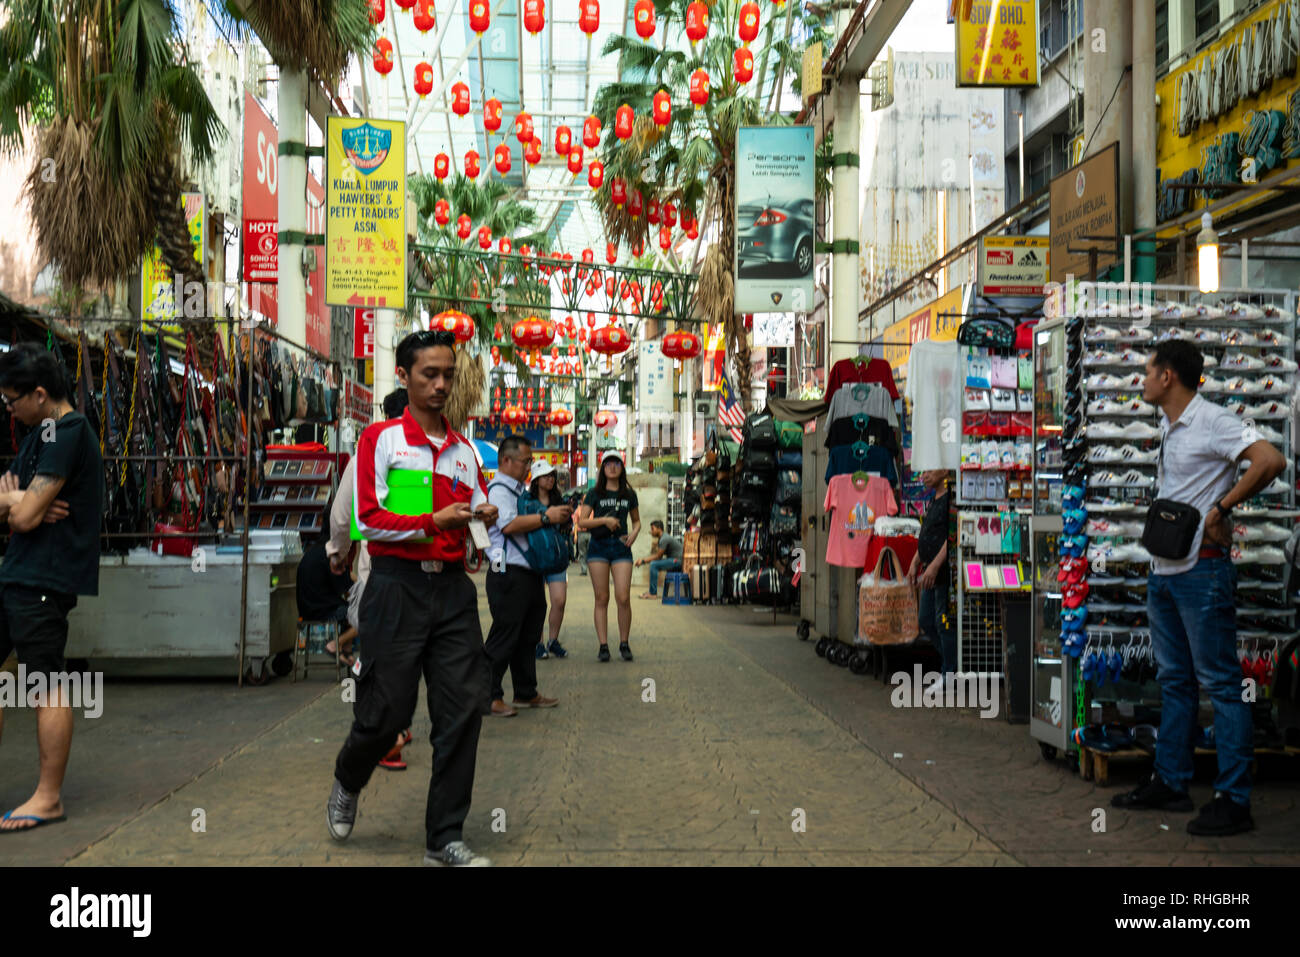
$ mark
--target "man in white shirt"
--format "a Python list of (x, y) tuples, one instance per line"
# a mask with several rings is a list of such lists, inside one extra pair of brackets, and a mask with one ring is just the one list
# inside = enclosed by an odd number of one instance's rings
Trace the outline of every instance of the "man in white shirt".
[[(1196, 394), (1205, 360), (1190, 341), (1171, 340), (1160, 343), (1147, 362), (1143, 397), (1162, 409), (1159, 497), (1193, 506), (1203, 517), (1186, 559), (1153, 558), (1147, 593), (1147, 609), (1161, 689), (1161, 725), (1157, 740), (1155, 767), (1150, 779), (1136, 790), (1113, 798), (1114, 807), (1190, 811), (1193, 805), (1187, 789), (1192, 777), (1193, 741), (1198, 711), (1198, 686), (1205, 688), (1212, 702), (1219, 773), (1214, 785), (1214, 798), (1188, 826), (1189, 833), (1206, 836), (1230, 835), (1254, 828), (1249, 806), (1253, 732), (1250, 705), (1244, 701), (1236, 644), (1235, 601), (1236, 572), (1231, 560), (1231, 509), (1258, 493), (1285, 469), (1285, 459), (1250, 424)], [(1238, 462), (1249, 462), (1249, 468), (1238, 477)]]

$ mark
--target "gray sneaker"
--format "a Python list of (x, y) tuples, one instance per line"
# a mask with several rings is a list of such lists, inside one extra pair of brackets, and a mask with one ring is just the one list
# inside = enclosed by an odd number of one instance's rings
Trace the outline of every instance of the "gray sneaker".
[(423, 860), (423, 864), (431, 866), (484, 867), (491, 866), (491, 861), (487, 857), (476, 854), (470, 849), (464, 841), (453, 841), (439, 851), (427, 850)]
[(338, 841), (346, 840), (350, 835), (357, 813), (358, 794), (345, 789), (339, 781), (335, 778), (327, 805), (327, 828), (332, 838)]

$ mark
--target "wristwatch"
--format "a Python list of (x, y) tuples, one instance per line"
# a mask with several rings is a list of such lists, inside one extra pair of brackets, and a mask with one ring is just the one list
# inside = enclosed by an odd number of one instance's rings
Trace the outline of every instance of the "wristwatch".
[(1231, 513), (1232, 509), (1224, 506), (1221, 501), (1213, 503), (1215, 504), (1211, 507), (1218, 510), (1224, 519), (1228, 518)]
[(547, 527), (550, 523), (549, 517), (546, 511), (540, 512), (541, 527)]

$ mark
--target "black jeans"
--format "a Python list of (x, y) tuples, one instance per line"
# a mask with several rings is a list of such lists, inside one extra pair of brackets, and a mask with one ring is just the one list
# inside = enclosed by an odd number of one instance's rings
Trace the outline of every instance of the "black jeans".
[(504, 699), (503, 678), (508, 666), (515, 700), (529, 700), (537, 695), (536, 660), (535, 646), (541, 637), (547, 614), (546, 588), (542, 575), (519, 566), (508, 565), (503, 573), (488, 572), (486, 588), (492, 620), (485, 647), (491, 666), (491, 697), (485, 706), (492, 700)]
[(435, 851), (462, 837), (463, 824), (470, 806), (482, 716), (481, 706), (488, 689), (490, 671), (478, 617), (476, 588), (460, 563), (437, 575), (423, 572), (418, 562), (376, 555), (359, 610), (359, 630), (364, 639), (352, 729), (336, 761), (335, 777), (346, 789), (357, 793), (367, 784), (379, 760), (393, 747), (397, 734), (410, 725), (418, 699), (419, 679), (423, 672), (427, 689), (434, 758), (426, 810), (426, 847)]

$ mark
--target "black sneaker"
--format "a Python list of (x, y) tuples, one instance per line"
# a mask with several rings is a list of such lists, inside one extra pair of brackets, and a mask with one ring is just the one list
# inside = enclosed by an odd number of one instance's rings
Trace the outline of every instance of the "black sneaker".
[(1167, 786), (1153, 771), (1149, 778), (1135, 790), (1112, 797), (1112, 806), (1117, 808), (1162, 810), (1180, 812), (1191, 812), (1194, 806), (1190, 796), (1185, 792), (1178, 792)]
[(1249, 807), (1241, 805), (1222, 793), (1216, 793), (1212, 802), (1202, 807), (1199, 816), (1188, 823), (1187, 828), (1188, 833), (1201, 836), (1226, 836), (1252, 830), (1254, 823)]
[(625, 642), (620, 644), (619, 649), (622, 659), (626, 661), (632, 661), (633, 657), (628, 643)]
[(610, 652), (607, 644), (601, 644), (599, 650), (598, 657), (598, 661), (603, 662), (607, 662), (611, 660)]

